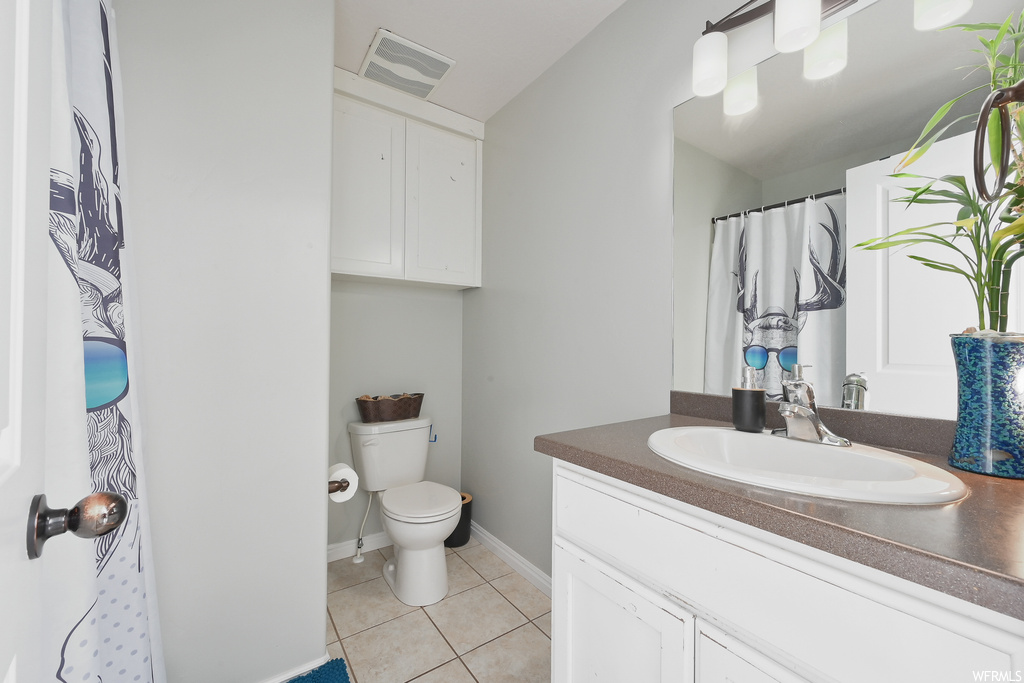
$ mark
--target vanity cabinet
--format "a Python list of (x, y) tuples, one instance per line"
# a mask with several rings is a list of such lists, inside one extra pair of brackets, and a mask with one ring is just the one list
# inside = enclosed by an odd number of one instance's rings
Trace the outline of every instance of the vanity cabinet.
[[(1014, 672), (1024, 670), (1024, 623), (879, 571), (558, 460), (554, 467), (553, 681), (634, 680), (760, 683), (837, 682), (971, 681), (983, 671)], [(640, 667), (642, 676), (607, 676), (616, 658)]]
[[(476, 287), (481, 285), (481, 140), (363, 100), (335, 93), (331, 231), (331, 271), (341, 276), (393, 281), (400, 280), (457, 288)], [(429, 103), (418, 102), (417, 113), (431, 112)]]
[(556, 544), (553, 559), (553, 608), (560, 617), (559, 639), (553, 647), (553, 681), (598, 681), (642, 683), (658, 683), (662, 681), (689, 681), (693, 679), (693, 616), (680, 606), (666, 599), (579, 549)]

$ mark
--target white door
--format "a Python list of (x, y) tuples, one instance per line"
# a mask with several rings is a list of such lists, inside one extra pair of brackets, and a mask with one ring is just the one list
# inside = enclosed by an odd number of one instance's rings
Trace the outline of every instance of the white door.
[[(916, 226), (955, 219), (955, 209), (949, 205), (917, 205), (910, 207), (890, 201), (907, 193), (901, 186), (917, 184), (911, 180), (890, 178), (898, 159), (893, 157), (847, 171), (848, 202), (847, 303), (847, 371), (867, 373), (870, 410), (955, 419), (957, 393), (955, 368), (949, 335), (978, 324), (977, 308), (966, 281), (960, 276), (932, 270), (908, 258), (900, 249), (865, 251), (851, 247), (859, 242)], [(932, 178), (954, 173), (972, 179), (973, 132), (937, 143), (907, 171)], [(957, 255), (936, 245), (933, 253), (915, 246), (913, 253), (951, 262)], [(1016, 329), (1020, 314), (1011, 314), (1009, 329)], [(1018, 291), (1023, 278), (1016, 277)], [(1015, 296), (1018, 307), (1022, 297)]]
[[(52, 607), (60, 607), (50, 588), (62, 595), (69, 575), (76, 572), (60, 549), (29, 561), (26, 547), (29, 507), (35, 494), (46, 493), (45, 472), (67, 465), (47, 453), (46, 415), (47, 293), (47, 263), (53, 249), (48, 236), (50, 110), (51, 2), (36, 0), (18, 0), (0, 3), (0, 109), (0, 323), (4, 324), (0, 334), (0, 683), (54, 681), (52, 654), (62, 635), (48, 617)], [(66, 493), (49, 496), (50, 507), (69, 507), (78, 500), (62, 500)], [(89, 572), (89, 563), (75, 565)], [(70, 542), (55, 540), (52, 545)]]
[(45, 230), (26, 230), (29, 225), (47, 226), (49, 91), (50, 3), (20, 0), (0, 4), (0, 44), (15, 48), (0, 51), (0, 203), (0, 320), (5, 326), (0, 332), (0, 678), (5, 682), (44, 680), (37, 651), (40, 631), (41, 564), (30, 562), (26, 550), (26, 525), (31, 498), (42, 490), (43, 464), (36, 455), (44, 449), (43, 403), (45, 336), (45, 315), (38, 315), (40, 301), (44, 300), (46, 277)]

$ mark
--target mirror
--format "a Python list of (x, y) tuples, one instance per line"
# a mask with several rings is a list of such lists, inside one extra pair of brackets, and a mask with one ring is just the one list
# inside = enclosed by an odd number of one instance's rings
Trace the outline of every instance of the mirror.
[[(687, 100), (674, 110), (675, 148), (674, 389), (704, 392), (708, 283), (713, 218), (845, 188), (846, 170), (905, 152), (940, 105), (987, 79), (984, 72), (961, 67), (978, 64), (982, 57), (972, 51), (979, 45), (976, 36), (959, 30), (920, 32), (913, 30), (913, 5), (905, 0), (879, 0), (848, 16), (848, 66), (840, 74), (819, 82), (802, 78), (802, 52), (776, 55), (758, 65), (759, 106), (750, 113), (730, 118), (722, 113), (722, 95)], [(1017, 0), (993, 0), (977, 4), (960, 22), (998, 22), (1019, 11)], [(980, 109), (984, 92), (954, 109), (962, 114)], [(969, 120), (948, 131), (947, 137), (974, 130)], [(902, 412), (914, 414), (912, 405)]]

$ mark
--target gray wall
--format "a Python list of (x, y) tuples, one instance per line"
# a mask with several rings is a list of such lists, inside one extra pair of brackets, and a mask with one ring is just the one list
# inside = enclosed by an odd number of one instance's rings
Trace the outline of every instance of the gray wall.
[(761, 203), (762, 182), (682, 141), (675, 140), (674, 267), (674, 373), (673, 388), (688, 391), (704, 392), (704, 366), (709, 268), (713, 232), (710, 223), (712, 218), (752, 208)]
[(302, 671), (325, 654), (327, 405), (328, 396), (329, 230), (333, 4), (328, 0), (304, 0), (300, 3), (182, 0), (130, 0), (117, 4), (125, 103), (128, 233), (137, 268), (135, 300), (139, 311), (138, 364), (134, 377), (141, 407), (141, 444), (149, 481), (155, 570), (169, 682), (255, 683)]
[[(462, 292), (408, 285), (339, 281), (332, 282), (331, 300), (330, 391), (330, 463), (353, 463), (346, 424), (360, 419), (354, 398), (364, 394), (375, 395), (422, 391), (425, 395), (421, 416), (432, 417), (437, 442), (430, 444), (426, 478), (459, 489), (460, 483), (462, 432)], [(369, 497), (361, 488), (351, 500), (329, 506), (329, 553), (336, 544), (356, 540)], [(376, 502), (365, 527), (365, 536), (383, 531)], [(354, 554), (354, 546), (344, 555)]]
[(717, 3), (668, 0), (629, 0), (577, 46), (487, 122), (487, 139), (484, 148), (484, 287), (464, 294), (463, 489), (474, 495), (474, 520), (540, 569), (549, 573), (551, 556), (550, 458), (532, 451), (534, 435), (667, 413), (672, 375), (672, 108), (689, 94), (691, 49), (706, 20), (722, 13)]
[[(762, 203), (768, 205), (838, 189), (846, 186), (846, 170), (897, 154), (901, 154), (912, 146), (914, 139), (905, 139), (879, 147), (859, 150), (852, 154), (784, 175), (767, 178), (763, 182), (763, 190)], [(896, 159), (892, 164), (895, 168)]]

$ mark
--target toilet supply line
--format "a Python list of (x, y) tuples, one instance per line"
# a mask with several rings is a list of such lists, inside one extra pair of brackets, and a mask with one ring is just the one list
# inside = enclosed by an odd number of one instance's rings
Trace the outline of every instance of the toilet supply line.
[(357, 551), (352, 560), (353, 563), (361, 563), (365, 560), (362, 555), (362, 549), (364, 545), (364, 540), (363, 536), (365, 524), (367, 520), (372, 504), (374, 493), (374, 491), (369, 491), (368, 504), (361, 524), (357, 544)]

